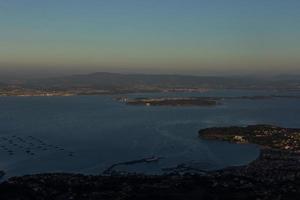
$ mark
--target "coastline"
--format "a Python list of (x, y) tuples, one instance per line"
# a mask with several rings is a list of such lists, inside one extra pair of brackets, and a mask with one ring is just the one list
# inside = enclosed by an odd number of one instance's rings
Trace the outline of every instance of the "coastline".
[[(182, 173), (175, 170), (163, 175), (156, 175), (130, 174), (126, 175), (114, 174), (106, 176), (101, 175), (97, 176), (92, 176), (76, 174), (42, 174), (11, 178), (0, 185), (0, 199), (27, 199), (93, 199), (201, 199), (297, 199), (300, 194), (300, 156), (298, 150), (298, 139), (297, 144), (294, 149), (287, 149), (279, 147), (272, 148), (273, 143), (271, 139), (269, 145), (263, 145), (259, 157), (254, 161), (245, 166), (235, 167), (230, 167), (220, 170), (202, 173)], [(231, 142), (240, 143), (226, 137), (229, 133), (236, 134), (236, 129), (239, 128), (246, 135), (258, 130), (265, 130), (273, 131), (271, 137), (280, 130), (284, 131), (287, 133), (294, 132), (298, 133), (299, 129), (290, 129), (264, 125), (256, 125), (258, 126), (240, 127), (214, 128), (199, 130), (200, 137), (207, 139), (216, 139), (213, 138), (216, 131), (223, 131), (223, 140)], [(201, 135), (204, 131), (206, 135)], [(273, 137), (276, 141), (278, 137)], [(222, 139), (220, 135), (218, 139)]]

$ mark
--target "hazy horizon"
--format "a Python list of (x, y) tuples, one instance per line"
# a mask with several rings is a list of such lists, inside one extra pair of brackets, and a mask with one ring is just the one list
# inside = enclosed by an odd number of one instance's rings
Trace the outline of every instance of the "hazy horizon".
[(19, 72), (19, 71), (10, 70), (10, 71), (0, 72), (0, 84), (2, 80), (3, 81), (17, 80), (28, 79), (36, 79), (55, 78), (59, 78), (80, 75), (90, 75), (98, 73), (109, 73), (113, 74), (134, 75), (173, 75), (184, 76), (207, 77), (231, 77), (264, 78), (286, 78), (293, 77), (300, 78), (300, 73), (243, 73), (194, 73), (166, 72), (154, 72), (140, 71), (142, 72), (136, 71), (129, 71), (125, 70), (125, 71), (120, 70), (120, 71), (116, 70), (98, 71), (79, 71), (75, 72), (69, 71), (33, 71), (27, 70), (29, 71), (23, 71)]
[(225, 2), (221, 0), (189, 0), (185, 1), (175, 0), (130, 0), (126, 1), (116, 0), (111, 1), (49, 0), (42, 1), (34, 0), (0, 0), (0, 22), (1, 26), (0, 37), (0, 73), (4, 76), (56, 76), (100, 72), (167, 74), (202, 75), (242, 75), (299, 74), (300, 62), (299, 54), (300, 50), (300, 2), (296, 0), (279, 1), (255, 0), (251, 1), (229, 0)]

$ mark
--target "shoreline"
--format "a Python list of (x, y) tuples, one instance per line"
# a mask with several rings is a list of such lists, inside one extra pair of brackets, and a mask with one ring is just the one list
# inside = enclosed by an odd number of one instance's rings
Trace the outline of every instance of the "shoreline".
[[(263, 91), (270, 90), (270, 88), (175, 88), (142, 90), (136, 89), (137, 90), (123, 89), (125, 90), (119, 89), (107, 89), (85, 88), (56, 89), (47, 88), (43, 89), (17, 88), (0, 88), (0, 97), (5, 97), (9, 96), (16, 97), (41, 97), (46, 96), (44, 97), (61, 96), (90, 96), (113, 95), (124, 95), (128, 94), (151, 93), (159, 93), (163, 94), (170, 93), (203, 93), (211, 91), (226, 90), (231, 90), (236, 91), (240, 90), (251, 91)], [(277, 98), (294, 98), (289, 95), (254, 95), (252, 96), (241, 96), (238, 98), (244, 98), (255, 97), (252, 99)], [(294, 88), (286, 89), (274, 88), (270, 91), (277, 92), (283, 91), (296, 92), (300, 92), (300, 88)], [(222, 98), (233, 99), (236, 97), (223, 97)], [(300, 96), (293, 96), (299, 98)], [(217, 97), (210, 97), (213, 98), (219, 98)]]
[[(238, 199), (295, 199), (299, 197), (300, 193), (300, 166), (299, 137), (292, 143), (296, 145), (290, 149), (285, 148), (286, 144), (280, 146), (276, 146), (277, 137), (279, 132), (284, 136), (282, 141), (290, 137), (290, 133), (296, 133), (297, 137), (300, 135), (300, 129), (291, 129), (265, 125), (256, 125), (245, 127), (236, 127), (214, 128), (203, 129), (199, 131), (199, 136), (205, 139), (211, 139), (215, 140), (216, 132), (219, 140), (227, 141), (237, 143), (241, 142), (232, 139), (242, 139), (239, 137), (228, 137), (236, 134), (237, 129), (242, 130), (239, 133), (251, 142), (256, 139), (257, 133), (264, 133), (274, 139), (263, 145), (261, 145), (267, 148), (261, 148), (259, 157), (248, 165), (235, 167), (230, 167), (223, 169), (200, 174), (190, 173), (185, 173), (175, 170), (163, 175), (148, 175), (138, 174), (98, 176), (62, 173), (29, 175), (21, 177), (17, 177), (11, 178), (0, 184), (0, 199), (7, 199), (17, 200), (37, 199), (41, 200), (60, 199), (148, 199)], [(250, 133), (256, 133), (255, 137), (248, 139)], [(18, 195), (17, 192), (21, 192), (22, 196)], [(219, 135), (223, 132), (223, 138)]]

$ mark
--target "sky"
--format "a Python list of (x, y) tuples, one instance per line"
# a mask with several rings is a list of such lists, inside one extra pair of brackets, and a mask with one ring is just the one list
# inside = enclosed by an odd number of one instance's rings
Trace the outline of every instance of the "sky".
[(300, 0), (294, 0), (127, 0), (0, 0), (0, 73), (13, 73), (18, 74), (29, 73), (86, 73), (103, 71), (133, 73), (209, 74), (285, 73), (300, 73)]

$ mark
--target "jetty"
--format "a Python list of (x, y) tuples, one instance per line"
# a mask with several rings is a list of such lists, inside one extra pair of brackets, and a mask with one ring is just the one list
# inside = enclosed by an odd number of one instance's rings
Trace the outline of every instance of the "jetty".
[(103, 171), (103, 174), (111, 174), (111, 173), (115, 167), (125, 165), (132, 165), (142, 163), (148, 163), (157, 162), (162, 159), (163, 159), (163, 157), (159, 157), (153, 156), (152, 157), (135, 160), (129, 161), (124, 162), (116, 163), (110, 166), (110, 167)]

